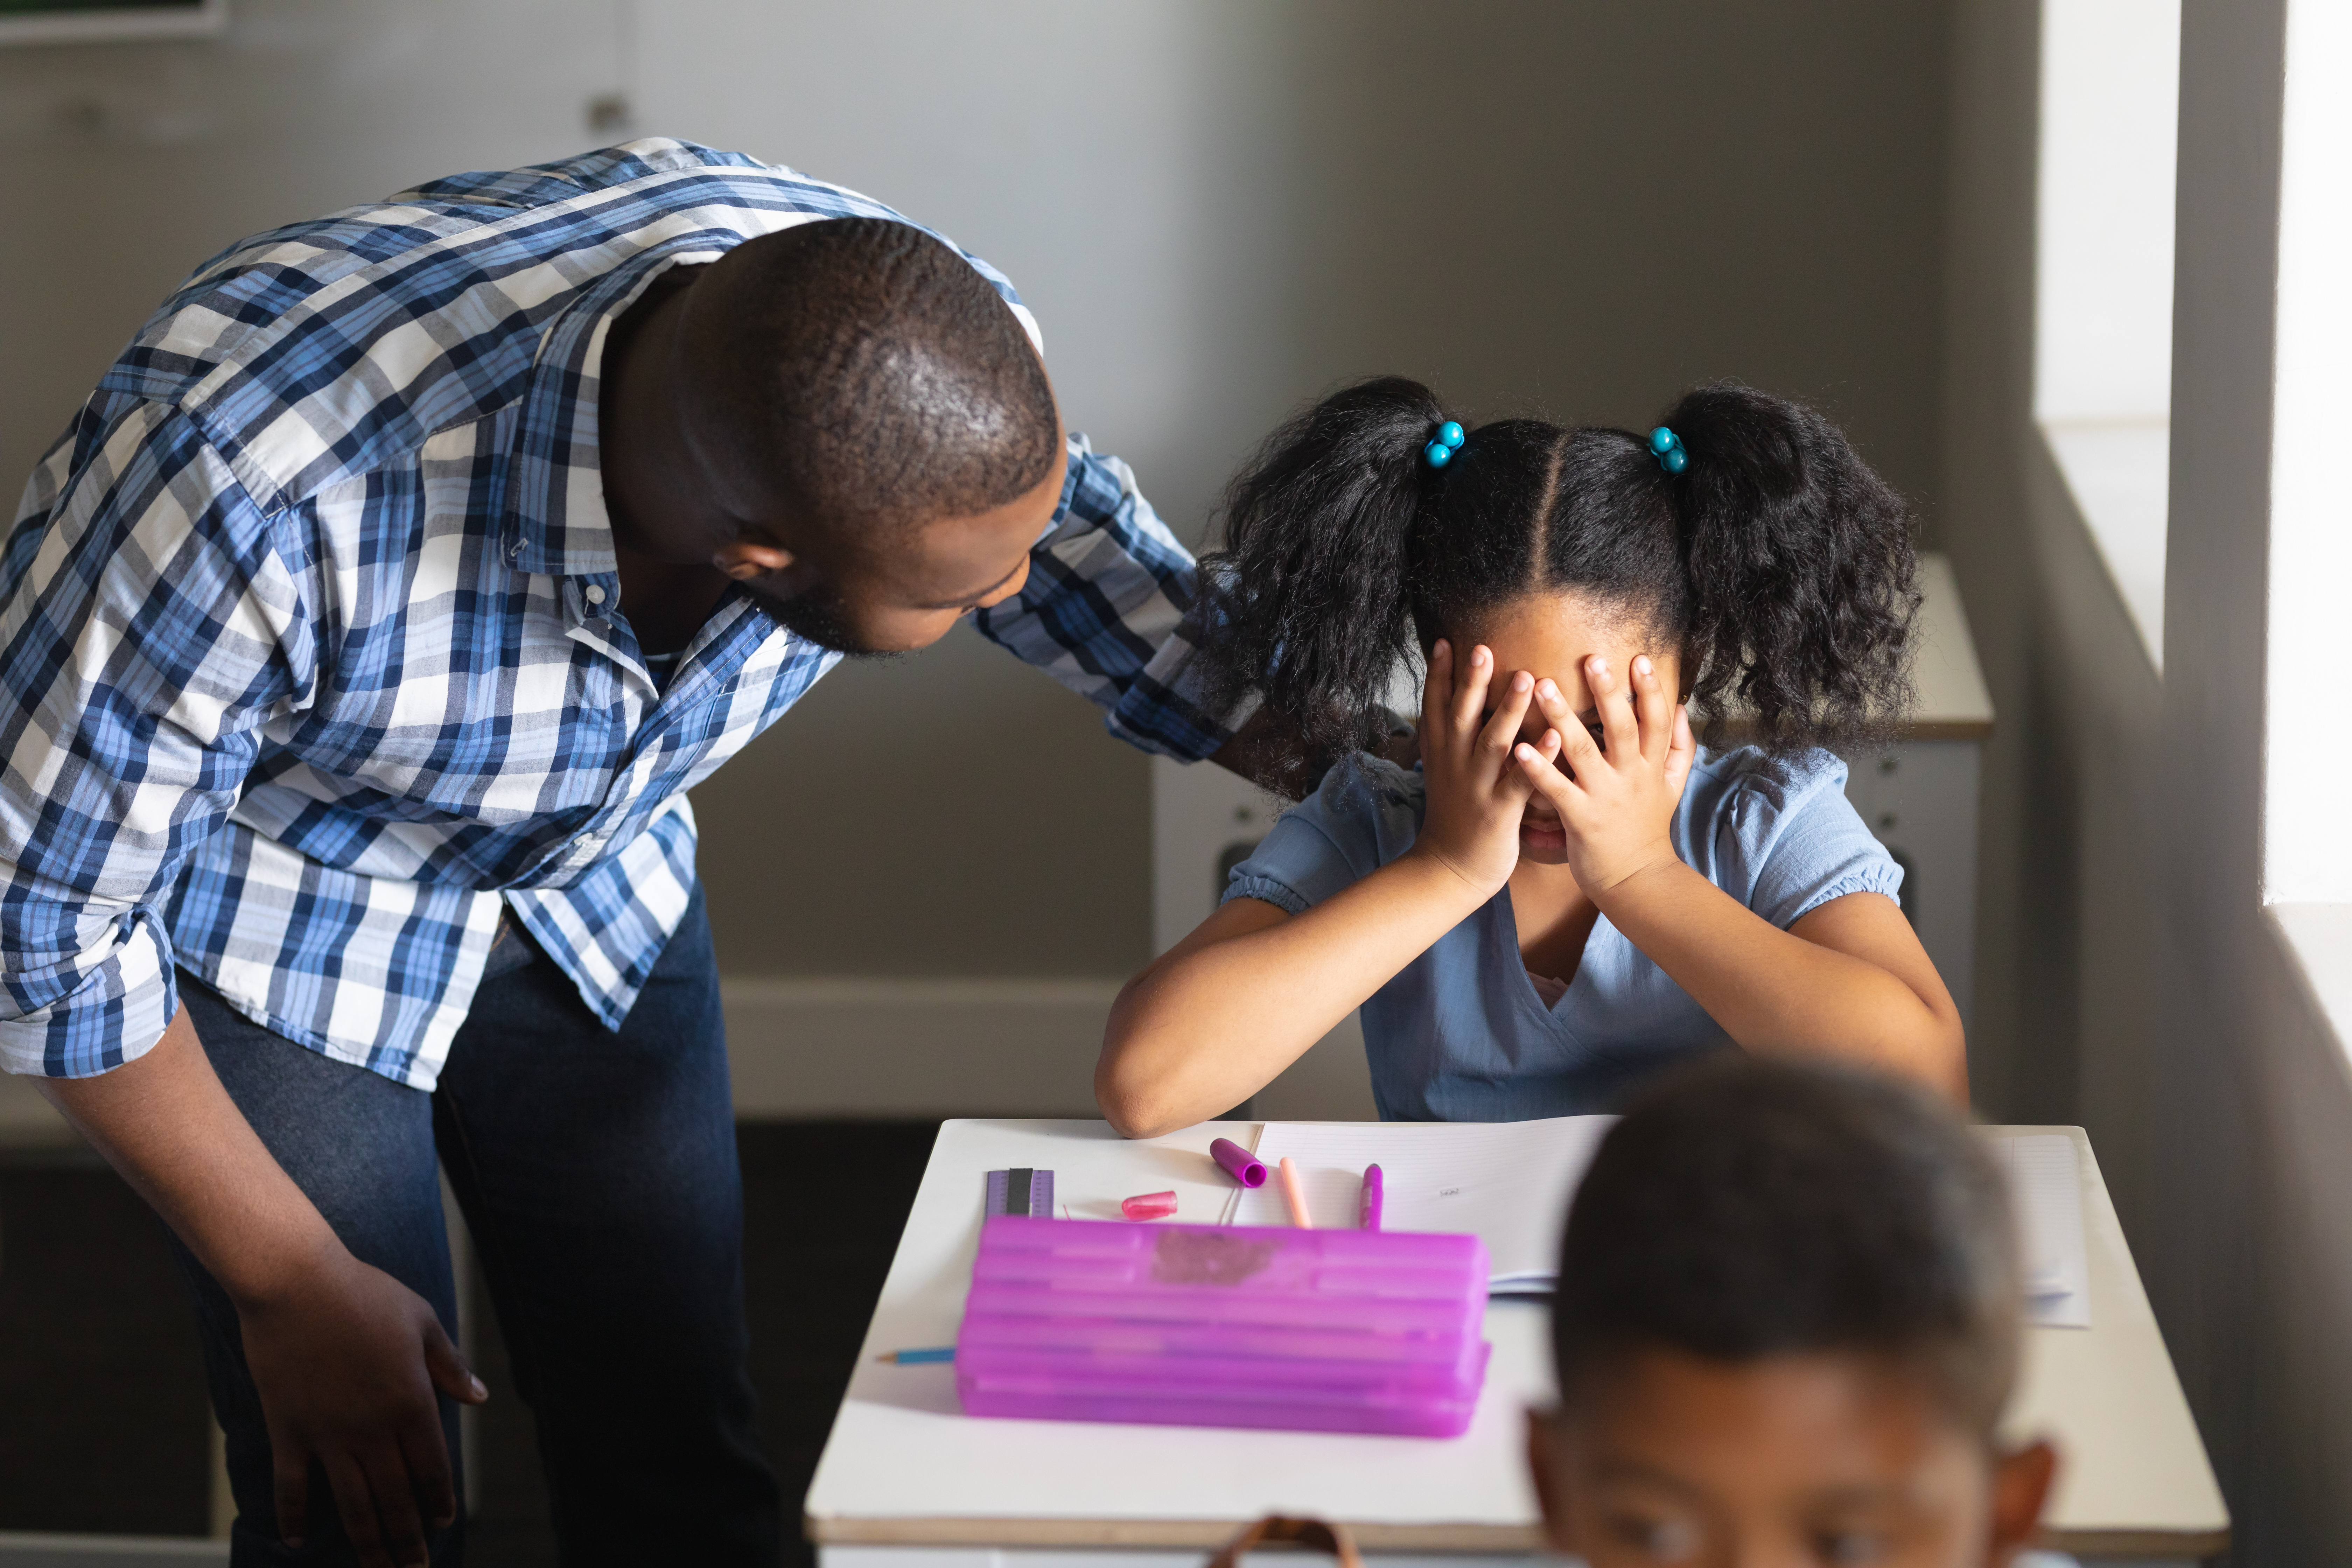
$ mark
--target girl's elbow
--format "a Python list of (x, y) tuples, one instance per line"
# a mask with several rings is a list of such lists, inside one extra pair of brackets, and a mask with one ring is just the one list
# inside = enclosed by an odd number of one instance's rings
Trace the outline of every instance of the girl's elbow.
[(1937, 1086), (1964, 1112), (1969, 1108), (1971, 1098), (1965, 1027), (1955, 1008), (1948, 1017), (1937, 1019), (1940, 1026), (1931, 1058), (1937, 1065)]
[(1187, 1124), (1179, 1119), (1154, 1115), (1148, 1110), (1104, 1105), (1106, 1118), (1121, 1137), (1133, 1140), (1155, 1138), (1175, 1131)]
[(1141, 1030), (1134, 1015), (1133, 995), (1137, 983), (1131, 981), (1114, 1005), (1094, 1077), (1095, 1099), (1105, 1118), (1124, 1138), (1151, 1137), (1172, 1129), (1167, 1119), (1156, 1077), (1142, 1062)]
[(1156, 1137), (1185, 1124), (1181, 1120), (1171, 1115), (1151, 1084), (1136, 1081), (1136, 1075), (1119, 1072), (1108, 1060), (1097, 1070), (1095, 1082), (1096, 1100), (1106, 1120), (1123, 1138), (1137, 1139)]
[(1928, 1016), (1896, 1036), (1899, 1065), (1905, 1072), (1965, 1111), (1970, 1105), (1965, 1030), (1956, 1007), (1948, 1000), (1920, 999)]

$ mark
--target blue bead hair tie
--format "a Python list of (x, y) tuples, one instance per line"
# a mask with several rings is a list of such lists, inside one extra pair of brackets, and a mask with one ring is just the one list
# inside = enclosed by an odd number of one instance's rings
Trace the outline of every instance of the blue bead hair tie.
[(1649, 447), (1664, 470), (1672, 475), (1679, 475), (1688, 468), (1688, 456), (1680, 439), (1670, 428), (1661, 426), (1651, 431)]
[(1448, 421), (1439, 426), (1431, 441), (1424, 447), (1423, 457), (1433, 468), (1443, 468), (1465, 441), (1465, 433), (1459, 422)]

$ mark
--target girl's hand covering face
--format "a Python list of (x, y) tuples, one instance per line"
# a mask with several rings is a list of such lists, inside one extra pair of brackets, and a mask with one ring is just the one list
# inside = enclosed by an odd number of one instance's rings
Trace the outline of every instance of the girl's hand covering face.
[(1647, 657), (1634, 658), (1631, 689), (1620, 683), (1605, 658), (1588, 658), (1584, 670), (1607, 746), (1601, 750), (1550, 679), (1536, 683), (1533, 700), (1550, 726), (1538, 744), (1518, 743), (1512, 753), (1521, 777), (1558, 813), (1565, 831), (1567, 862), (1586, 897), (1597, 898), (1643, 869), (1676, 861), (1669, 827), (1695, 759), (1696, 748), (1685, 709), (1672, 701)]
[[(1458, 669), (1452, 644), (1440, 638), (1431, 651), (1419, 736), (1427, 801), (1425, 822), (1411, 853), (1435, 858), (1489, 897), (1507, 881), (1519, 858), (1519, 826), (1533, 787), (1526, 769), (1512, 764), (1514, 746), (1534, 695), (1535, 680), (1524, 670), (1497, 684), (1491, 650), (1475, 646)], [(1541, 748), (1518, 748), (1542, 758), (1547, 771), (1559, 746), (1555, 734)], [(1485, 716), (1492, 691), (1493, 713)]]

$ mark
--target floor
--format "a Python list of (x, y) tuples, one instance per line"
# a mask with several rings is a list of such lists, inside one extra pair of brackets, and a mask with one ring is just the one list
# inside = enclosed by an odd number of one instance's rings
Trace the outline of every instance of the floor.
[[(137, 1197), (92, 1156), (78, 1149), (0, 1156), (0, 1530), (201, 1535), (208, 1525), (207, 1415), (197, 1345), (156, 1222)], [(748, 1123), (738, 1129), (746, 1195), (747, 1303), (765, 1437), (795, 1518), (935, 1136), (936, 1122)], [(541, 1568), (556, 1561), (527, 1411), (515, 1397), (486, 1302), (472, 1360), (494, 1394), (480, 1416), (469, 1563), (478, 1568)], [(814, 1553), (794, 1539), (784, 1558), (794, 1568), (814, 1564)]]

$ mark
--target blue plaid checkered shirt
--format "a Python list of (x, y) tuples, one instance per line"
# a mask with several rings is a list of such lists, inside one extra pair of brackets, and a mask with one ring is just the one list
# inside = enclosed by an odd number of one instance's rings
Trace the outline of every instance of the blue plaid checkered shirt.
[[(0, 558), (0, 1060), (15, 1073), (89, 1076), (143, 1054), (176, 1012), (174, 965), (188, 968), (253, 1020), (330, 1056), (429, 1089), (480, 979), (503, 908), (535, 937), (608, 1026), (624, 1019), (693, 891), (695, 832), (686, 792), (788, 710), (839, 658), (787, 631), (734, 590), (660, 685), (619, 619), (616, 562), (597, 468), (597, 375), (608, 326), (665, 268), (709, 261), (745, 238), (829, 216), (898, 215), (859, 195), (734, 154), (648, 140), (554, 165), (459, 176), (240, 243), (197, 272), (143, 328), (34, 473)], [(1113, 734), (1188, 760), (1214, 749), (1226, 730), (1183, 696), (1194, 566), (1118, 463), (1073, 437), (1067, 486), (1020, 596), (980, 616), (982, 632), (1105, 708)], [(1035, 335), (1035, 325), (1003, 276), (972, 258)]]

